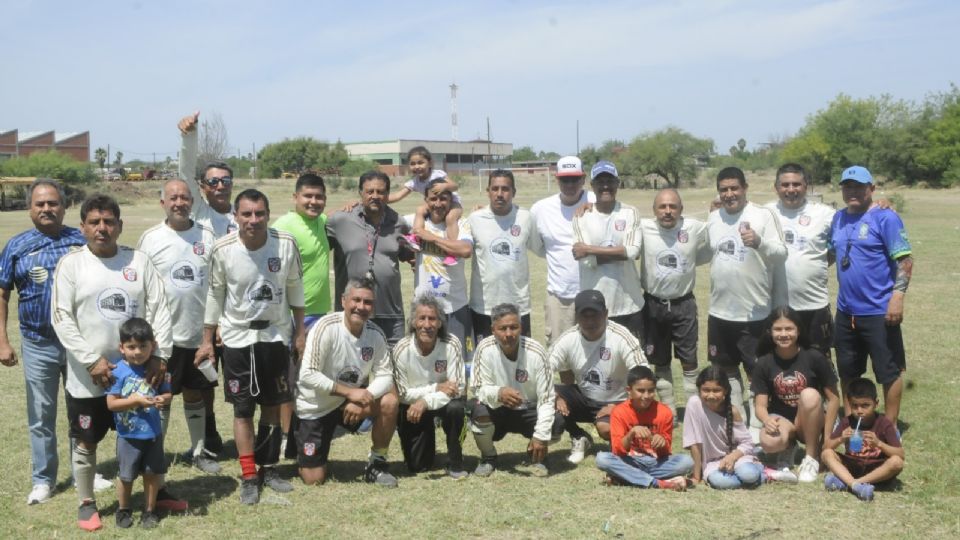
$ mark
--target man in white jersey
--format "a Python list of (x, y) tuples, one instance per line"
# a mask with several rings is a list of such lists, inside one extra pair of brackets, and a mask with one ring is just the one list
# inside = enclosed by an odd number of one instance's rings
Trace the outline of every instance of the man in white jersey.
[(786, 252), (777, 218), (771, 210), (747, 202), (748, 185), (742, 170), (735, 167), (726, 167), (717, 174), (717, 186), (721, 207), (709, 215), (707, 224), (710, 244), (713, 255), (711, 266), (711, 299), (708, 321), (708, 357), (710, 361), (724, 369), (731, 383), (731, 401), (745, 419), (750, 417), (746, 414), (749, 403), (744, 391), (739, 367), (742, 362), (749, 380), (756, 362), (756, 347), (766, 319), (773, 308), (773, 277), (776, 267), (784, 263)]
[(550, 353), (549, 359), (552, 370), (559, 373), (562, 384), (556, 385), (556, 408), (565, 418), (565, 427), (570, 435), (572, 448), (568, 461), (575, 464), (582, 462), (592, 442), (590, 436), (577, 423), (588, 422), (594, 424), (600, 437), (608, 441), (610, 437), (610, 415), (614, 406), (626, 399), (627, 373), (631, 367), (648, 365), (637, 338), (624, 327), (608, 319), (605, 299), (599, 291), (587, 289), (580, 292), (575, 299), (576, 325), (560, 335)]
[(657, 389), (661, 402), (670, 407), (677, 421), (671, 364), (675, 355), (680, 361), (683, 372), (683, 388), (687, 397), (696, 393), (698, 334), (698, 311), (694, 292), (697, 266), (708, 263), (712, 259), (706, 225), (698, 220), (683, 216), (683, 204), (679, 194), (674, 188), (665, 188), (656, 195), (653, 204), (654, 219), (641, 219), (643, 242), (641, 272), (645, 301), (643, 311), (644, 344), (646, 356), (655, 367), (657, 378)]
[(371, 432), (372, 446), (364, 476), (364, 481), (384, 487), (397, 487), (397, 479), (388, 471), (387, 454), (397, 422), (398, 398), (394, 387), (390, 352), (384, 332), (371, 320), (375, 304), (374, 290), (376, 286), (370, 279), (360, 278), (347, 281), (341, 300), (344, 310), (326, 315), (311, 328), (301, 365), (296, 397), (298, 460), (301, 479), (308, 485), (324, 483), (327, 477), (327, 465), (331, 441), (338, 425), (355, 432), (365, 418), (373, 418)]
[(474, 473), (478, 477), (489, 477), (495, 471), (497, 454), (494, 443), (510, 433), (518, 433), (529, 439), (527, 450), (533, 465), (532, 473), (537, 476), (546, 476), (548, 472), (545, 462), (548, 444), (559, 440), (563, 433), (564, 417), (555, 409), (555, 392), (553, 384), (553, 375), (545, 349), (533, 339), (521, 335), (521, 319), (519, 307), (511, 304), (500, 304), (491, 309), (493, 335), (479, 342), (474, 354), (473, 393), (475, 398), (470, 400), (471, 416), (471, 429), (482, 458)]
[(224, 162), (212, 162), (205, 164), (204, 169), (199, 179), (199, 184), (193, 180), (197, 178), (198, 139), (197, 125), (199, 118), (199, 111), (182, 118), (177, 125), (181, 135), (181, 148), (178, 167), (179, 177), (186, 180), (194, 201), (192, 212), (192, 219), (214, 231), (214, 235), (218, 238), (238, 229), (231, 203), (233, 180), (233, 170)]
[(602, 293), (606, 301), (610, 319), (625, 327), (639, 339), (642, 335), (642, 309), (644, 304), (643, 293), (635, 262), (640, 256), (642, 245), (639, 212), (635, 207), (619, 202), (616, 198), (620, 183), (616, 167), (610, 161), (600, 161), (591, 168), (591, 182), (596, 201), (594, 207), (573, 219), (574, 242), (571, 253), (579, 263), (580, 283), (581, 290), (594, 289)]
[[(183, 393), (183, 407), (191, 443), (190, 457), (197, 468), (209, 474), (219, 473), (221, 467), (204, 448), (204, 441), (208, 408), (212, 410), (215, 381), (210, 381), (195, 365), (195, 353), (202, 340), (204, 309), (208, 288), (208, 267), (215, 240), (213, 231), (191, 219), (192, 197), (186, 181), (177, 178), (166, 182), (162, 188), (160, 204), (166, 215), (166, 219), (143, 233), (136, 247), (149, 256), (162, 277), (173, 322), (173, 347), (167, 370), (173, 395)], [(161, 409), (162, 427), (165, 435), (169, 422), (170, 407), (168, 403)]]
[(544, 246), (547, 266), (547, 293), (544, 306), (546, 342), (548, 347), (564, 332), (575, 324), (574, 300), (580, 289), (579, 267), (571, 252), (574, 240), (572, 223), (576, 209), (584, 204), (596, 202), (593, 192), (584, 190), (585, 176), (580, 158), (573, 156), (566, 156), (558, 160), (556, 176), (560, 192), (532, 204), (530, 211), (534, 218)]
[[(301, 264), (296, 242), (290, 234), (269, 227), (269, 203), (265, 194), (250, 188), (238, 194), (234, 204), (239, 229), (216, 241), (210, 264), (210, 286), (205, 308), (203, 341), (196, 354), (197, 362), (214, 357), (214, 342), (218, 327), (224, 347), (222, 365), (226, 401), (234, 406), (234, 436), (241, 466), (242, 481), (240, 499), (243, 504), (259, 503), (259, 487), (264, 485), (278, 492), (287, 492), (293, 489), (290, 483), (280, 477), (275, 467), (279, 460), (282, 435), (279, 419), (280, 404), (290, 401), (292, 395), (287, 380), (290, 340), (295, 351), (303, 351), (304, 296)], [(255, 438), (253, 419), (258, 404), (261, 410), (258, 430)]]
[(430, 295), (420, 295), (414, 302), (408, 335), (401, 339), (393, 350), (394, 371), (400, 402), (397, 430), (408, 470), (414, 473), (432, 469), (435, 456), (435, 419), (439, 419), (445, 434), (448, 459), (447, 474), (456, 480), (468, 476), (463, 469), (462, 438), (464, 434), (465, 386), (466, 376), (460, 341), (447, 333), (445, 316), (438, 298)]
[[(157, 357), (148, 362), (148, 378), (153, 384), (163, 376), (164, 365), (171, 352), (172, 345), (170, 313), (164, 293), (162, 278), (146, 254), (130, 248), (117, 245), (122, 229), (119, 206), (113, 198), (103, 195), (94, 195), (83, 202), (80, 211), (82, 232), (87, 240), (86, 247), (75, 248), (61, 258), (55, 271), (52, 295), (53, 327), (67, 354), (66, 402), (70, 436), (76, 441), (72, 461), (79, 500), (78, 527), (87, 530), (100, 529), (101, 523), (93, 493), (97, 445), (114, 425), (113, 414), (107, 409), (105, 391), (112, 383), (111, 364), (108, 359), (117, 357), (120, 325), (131, 317), (141, 317), (151, 323), (158, 344)], [(156, 503), (174, 499), (166, 492)]]
[(544, 255), (543, 242), (537, 230), (536, 223), (529, 211), (512, 204), (516, 193), (515, 179), (511, 171), (499, 169), (489, 173), (487, 192), (490, 203), (487, 207), (473, 212), (467, 220), (474, 240), (474, 255), (471, 275), (470, 300), (475, 338), (478, 342), (491, 334), (491, 315), (493, 307), (505, 303), (514, 304), (519, 308), (522, 335), (529, 337), (531, 329), (528, 250), (540, 256)]
[(765, 205), (775, 212), (779, 218), (787, 251), (786, 264), (778, 266), (774, 278), (774, 292), (777, 304), (787, 305), (797, 311), (801, 318), (801, 332), (809, 338), (811, 346), (817, 349), (829, 359), (833, 340), (833, 320), (829, 305), (828, 268), (833, 261), (828, 247), (831, 223), (835, 210), (827, 205), (807, 200), (808, 177), (803, 167), (795, 163), (787, 163), (779, 168), (776, 175), (775, 186), (779, 201)]

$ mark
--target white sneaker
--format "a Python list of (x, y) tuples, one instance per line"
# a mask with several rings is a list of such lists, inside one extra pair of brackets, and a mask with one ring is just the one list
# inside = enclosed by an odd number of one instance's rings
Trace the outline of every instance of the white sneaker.
[(43, 483), (39, 483), (34, 485), (30, 493), (27, 498), (27, 504), (29, 505), (45, 503), (51, 498), (51, 488), (49, 484)]
[(571, 463), (578, 464), (584, 460), (586, 453), (592, 444), (591, 439), (586, 435), (571, 439), (571, 452), (567, 459)]
[(783, 467), (778, 469), (768, 468), (765, 471), (767, 478), (772, 481), (788, 483), (798, 483), (798, 477), (791, 471), (789, 467)]
[(94, 492), (99, 492), (113, 488), (114, 488), (114, 483), (111, 481), (103, 477), (100, 473), (96, 473), (94, 480)]
[(818, 461), (807, 454), (804, 458), (799, 467), (799, 473), (798, 478), (800, 482), (807, 483), (811, 483), (816, 481), (819, 470), (819, 465)]

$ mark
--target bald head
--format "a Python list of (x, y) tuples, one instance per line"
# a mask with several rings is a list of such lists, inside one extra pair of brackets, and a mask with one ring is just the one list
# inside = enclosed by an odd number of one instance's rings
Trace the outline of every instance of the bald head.
[(653, 203), (653, 209), (656, 220), (661, 227), (668, 228), (673, 228), (678, 222), (682, 215), (683, 206), (681, 198), (677, 190), (670, 188), (664, 188), (657, 193)]
[(182, 179), (177, 178), (168, 180), (164, 183), (161, 198), (161, 204), (167, 216), (167, 224), (176, 230), (185, 230), (191, 227), (190, 215), (192, 210), (193, 198), (187, 183)]

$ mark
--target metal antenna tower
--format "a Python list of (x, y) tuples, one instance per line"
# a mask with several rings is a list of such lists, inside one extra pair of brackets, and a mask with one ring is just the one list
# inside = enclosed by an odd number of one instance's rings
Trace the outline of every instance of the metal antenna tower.
[(450, 90), (451, 108), (451, 133), (453, 141), (458, 141), (458, 118), (457, 95), (458, 87), (455, 82), (449, 85)]

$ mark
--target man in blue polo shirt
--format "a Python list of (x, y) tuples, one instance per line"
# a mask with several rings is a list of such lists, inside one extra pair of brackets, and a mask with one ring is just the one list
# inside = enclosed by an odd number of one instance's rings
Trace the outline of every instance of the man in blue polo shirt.
[(50, 310), (53, 273), (60, 258), (73, 247), (85, 245), (86, 240), (78, 229), (64, 226), (65, 197), (61, 186), (53, 180), (37, 179), (28, 187), (29, 213), (35, 228), (18, 234), (8, 241), (0, 256), (0, 363), (12, 367), (18, 362), (6, 332), (10, 294), (15, 285), (19, 298), (19, 321), (26, 392), (28, 426), (30, 434), (33, 487), (27, 499), (28, 504), (42, 503), (49, 499), (57, 480), (58, 460), (56, 437), (56, 420), (58, 405), (58, 391), (66, 369), (65, 352), (52, 327)]
[(847, 207), (835, 214), (831, 226), (831, 249), (835, 256), (839, 286), (835, 324), (835, 346), (837, 354), (837, 365), (844, 391), (849, 381), (863, 375), (869, 354), (877, 382), (882, 384), (884, 392), (884, 414), (895, 426), (898, 419), (903, 386), (902, 372), (907, 368), (900, 324), (903, 318), (904, 297), (911, 279), (913, 264), (910, 244), (902, 220), (893, 210), (871, 207), (875, 187), (869, 170), (860, 166), (852, 166), (844, 171), (841, 177), (842, 196)]

